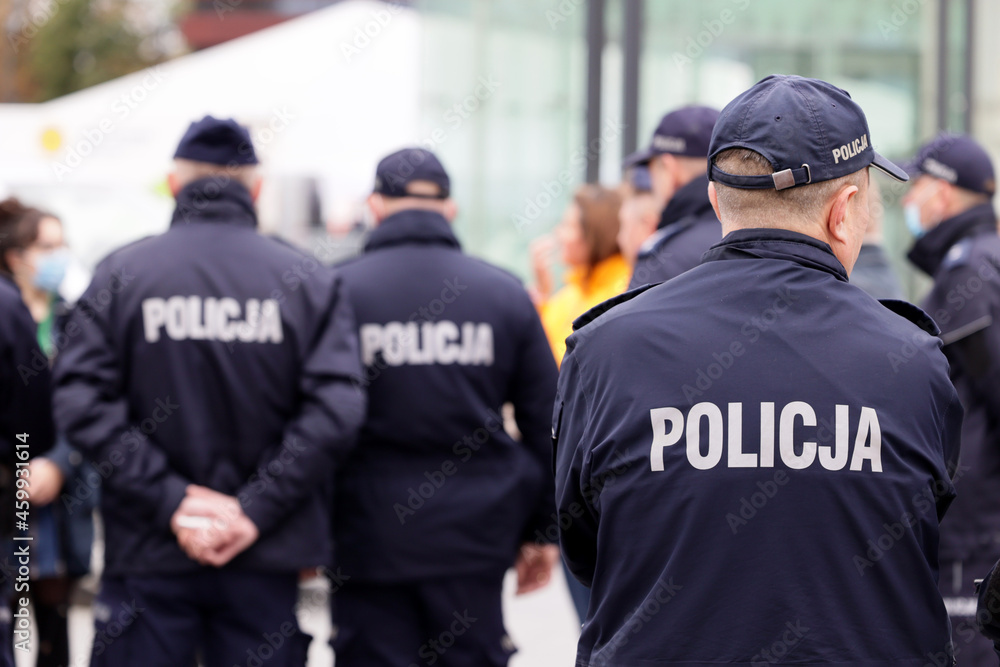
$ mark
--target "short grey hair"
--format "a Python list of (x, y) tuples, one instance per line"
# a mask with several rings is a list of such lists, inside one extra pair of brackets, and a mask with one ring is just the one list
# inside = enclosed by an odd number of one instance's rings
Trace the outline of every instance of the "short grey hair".
[[(792, 218), (807, 220), (813, 218), (837, 191), (847, 185), (856, 185), (862, 192), (868, 184), (867, 167), (858, 171), (836, 179), (781, 190), (767, 189), (739, 189), (714, 181), (721, 217), (727, 222), (742, 228), (779, 227), (785, 219)], [(764, 156), (752, 150), (741, 148), (734, 148), (720, 152), (712, 162), (719, 170), (736, 175), (768, 175), (774, 173), (774, 168)]]

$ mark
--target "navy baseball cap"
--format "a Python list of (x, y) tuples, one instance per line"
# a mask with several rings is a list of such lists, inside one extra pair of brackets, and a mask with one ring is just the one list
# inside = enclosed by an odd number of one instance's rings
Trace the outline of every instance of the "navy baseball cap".
[(689, 157), (707, 157), (712, 132), (720, 111), (706, 106), (686, 106), (666, 114), (661, 120), (654, 133), (649, 146), (626, 157), (623, 162), (626, 168), (638, 165), (647, 165), (655, 156), (666, 153)]
[(626, 170), (625, 180), (636, 192), (652, 192), (651, 176), (648, 167), (641, 165), (636, 165)]
[(912, 161), (906, 165), (907, 171), (914, 177), (924, 174), (943, 180), (963, 189), (993, 197), (996, 189), (994, 170), (991, 158), (983, 147), (971, 137), (963, 134), (942, 133), (921, 147)]
[[(870, 166), (876, 167), (898, 181), (908, 181), (907, 172), (873, 150), (866, 115), (847, 92), (821, 80), (789, 75), (772, 75), (763, 79), (729, 103), (722, 111), (711, 140), (709, 178), (727, 186), (744, 189), (783, 189), (840, 178)], [(753, 176), (729, 174), (714, 166), (714, 159), (720, 152), (735, 148), (754, 150), (766, 158), (774, 168), (774, 174)]]
[(206, 116), (200, 120), (191, 123), (182, 138), (174, 155), (175, 159), (184, 159), (223, 166), (233, 165), (257, 165), (258, 161), (249, 132), (246, 127), (239, 125), (234, 119), (217, 119), (211, 116)]
[[(442, 164), (432, 152), (421, 148), (406, 148), (393, 153), (382, 159), (377, 166), (373, 192), (392, 197), (416, 197), (434, 199), (446, 199), (450, 193), (450, 180)], [(429, 181), (439, 186), (441, 192), (436, 196), (407, 194), (406, 185), (415, 181)]]

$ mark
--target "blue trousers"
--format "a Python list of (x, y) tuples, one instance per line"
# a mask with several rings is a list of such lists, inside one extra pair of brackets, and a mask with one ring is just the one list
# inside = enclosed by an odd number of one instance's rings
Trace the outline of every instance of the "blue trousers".
[(194, 573), (148, 576), (104, 577), (94, 606), (95, 630), (91, 667), (195, 667), (198, 656), (205, 667), (304, 667), (311, 638), (300, 631), (294, 611), (297, 601), (298, 573), (260, 573), (206, 568)]
[(504, 667), (516, 649), (503, 628), (501, 605), (502, 573), (496, 576), (466, 576), (393, 584), (383, 584), (349, 581), (331, 596), (335, 633), (331, 643), (334, 649), (336, 667), (421, 667), (425, 665), (439, 667)]

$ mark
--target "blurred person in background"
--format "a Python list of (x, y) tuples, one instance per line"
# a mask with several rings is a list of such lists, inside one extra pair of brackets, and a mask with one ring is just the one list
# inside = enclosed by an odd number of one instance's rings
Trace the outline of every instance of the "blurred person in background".
[[(261, 183), (249, 130), (233, 121), (206, 117), (190, 125), (177, 147), (169, 183), (177, 204), (168, 230), (116, 250), (101, 262), (67, 325), (68, 341), (55, 362), (57, 422), (72, 443), (97, 465), (109, 469), (102, 486), (101, 508), (105, 534), (105, 564), (94, 612), (96, 631), (90, 664), (94, 667), (186, 667), (198, 660), (205, 667), (266, 663), (270, 667), (303, 667), (311, 638), (300, 630), (295, 613), (300, 571), (328, 564), (331, 554), (327, 484), (337, 464), (353, 446), (365, 409), (365, 394), (351, 382), (361, 372), (354, 323), (339, 276), (302, 251), (258, 233), (255, 202)], [(316, 267), (300, 280), (288, 280), (302, 266)]]
[(660, 216), (661, 209), (652, 191), (650, 175), (647, 167), (639, 165), (626, 170), (622, 188), (623, 199), (619, 215), (620, 226), (617, 239), (622, 256), (630, 266), (634, 266), (643, 243), (656, 232)]
[[(549, 425), (557, 372), (542, 326), (528, 293), (515, 276), (464, 253), (450, 226), (458, 211), (450, 195), (450, 179), (435, 154), (414, 147), (390, 154), (377, 165), (374, 193), (368, 199), (375, 223), (360, 257), (339, 266), (358, 325), (365, 374), (356, 381), (370, 393), (369, 409), (356, 450), (335, 478), (335, 572), (347, 575), (332, 597), (336, 667), (396, 667), (418, 664), (464, 667), (504, 666), (515, 649), (502, 624), (501, 591), (505, 571), (516, 565), (519, 595), (546, 585), (558, 555), (554, 502)], [(501, 405), (511, 403), (521, 440), (515, 441), (504, 431)]]
[(721, 239), (721, 226), (708, 200), (707, 152), (713, 128), (719, 114), (716, 109), (702, 106), (687, 106), (666, 114), (654, 132), (649, 146), (627, 157), (624, 162), (626, 169), (644, 165), (649, 169), (652, 192), (661, 210), (656, 232), (641, 245), (628, 288), (666, 281), (696, 266), (706, 251)]
[[(531, 246), (532, 266), (535, 279), (534, 298), (555, 359), (560, 363), (565, 351), (565, 340), (572, 332), (572, 321), (588, 309), (622, 292), (627, 286), (630, 269), (618, 248), (619, 216), (622, 196), (615, 190), (598, 185), (587, 184), (577, 190), (553, 236), (547, 236), (535, 241)], [(555, 291), (551, 259), (558, 245), (566, 272), (563, 287)]]
[(965, 410), (959, 468), (953, 472), (958, 495), (941, 527), (940, 552), (941, 564), (940, 589), (951, 615), (958, 666), (997, 664), (990, 642), (975, 631), (976, 602), (974, 580), (984, 576), (1000, 553), (1000, 346), (1000, 240), (992, 201), (996, 186), (993, 162), (983, 147), (968, 135), (942, 134), (922, 146), (908, 168), (915, 180), (902, 201), (907, 225), (916, 239), (908, 255), (911, 262), (934, 279), (934, 286), (921, 305), (941, 328), (941, 338), (950, 366), (950, 373)]
[[(17, 482), (30, 480), (30, 459), (48, 452), (55, 443), (55, 431), (52, 414), (51, 379), (48, 361), (38, 343), (37, 326), (16, 285), (8, 272), (0, 271), (0, 536), (8, 546), (14, 543), (15, 522), (32, 525), (35, 517), (27, 490)], [(0, 593), (4, 601), (0, 608), (0, 667), (14, 667), (13, 642), (22, 642), (22, 646), (29, 647), (33, 644), (31, 630), (23, 625), (15, 630), (14, 621), (24, 622), (30, 617), (29, 598), (15, 590), (15, 575), (22, 566), (31, 566), (33, 548), (28, 540), (19, 543), (4, 555), (4, 576), (0, 577)]]
[[(81, 498), (73, 497), (70, 502), (57, 502), (60, 491), (76, 489), (93, 470), (83, 462), (81, 454), (60, 437), (53, 448), (44, 455), (33, 459), (29, 467), (30, 497), (34, 511), (29, 531), (18, 531), (23, 536), (31, 535), (33, 548), (30, 591), (37, 628), (37, 667), (64, 667), (69, 661), (67, 614), (74, 583), (89, 572), (94, 530), (93, 521), (96, 493), (91, 489)], [(64, 324), (68, 308), (58, 294), (70, 257), (64, 241), (62, 224), (58, 218), (11, 198), (0, 202), (0, 272), (14, 280), (36, 324), (39, 347), (50, 362), (58, 352), (56, 342), (65, 340)]]
[(882, 200), (880, 187), (874, 178), (870, 185), (870, 216), (869, 225), (856, 263), (850, 276), (850, 281), (877, 299), (904, 299), (902, 288), (883, 248), (883, 234), (884, 204)]

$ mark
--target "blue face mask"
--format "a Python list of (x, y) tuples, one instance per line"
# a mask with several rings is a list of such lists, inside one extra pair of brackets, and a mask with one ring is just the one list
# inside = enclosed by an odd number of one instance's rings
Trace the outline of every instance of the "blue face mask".
[(904, 218), (906, 226), (915, 240), (921, 238), (926, 232), (921, 223), (920, 205), (916, 204), (909, 204), (904, 207)]
[(37, 263), (36, 270), (33, 280), (35, 286), (49, 293), (56, 293), (64, 278), (71, 258), (71, 254), (68, 249), (64, 248), (48, 252), (40, 256)]

